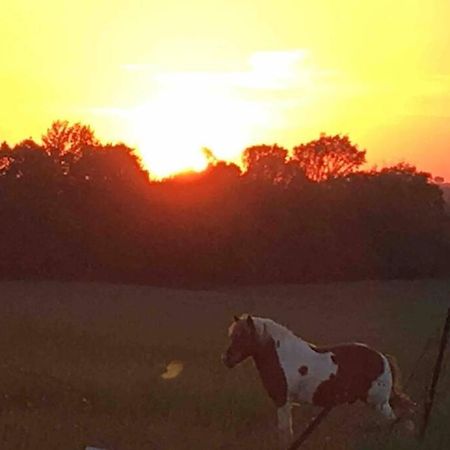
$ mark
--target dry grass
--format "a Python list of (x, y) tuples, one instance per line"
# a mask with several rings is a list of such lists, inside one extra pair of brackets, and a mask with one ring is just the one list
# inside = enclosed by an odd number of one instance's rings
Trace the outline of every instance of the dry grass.
[[(397, 356), (405, 373), (409, 374), (426, 340), (441, 325), (449, 301), (450, 281), (418, 281), (414, 282), (368, 282), (340, 284), (223, 289), (219, 291), (183, 291), (121, 285), (39, 282), (10, 282), (1, 284), (0, 321), (0, 350), (2, 355), (0, 377), (0, 446), (1, 450), (38, 449), (81, 449), (88, 444), (118, 450), (197, 450), (250, 449), (271, 450), (276, 448), (274, 409), (261, 387), (251, 362), (229, 372), (220, 362), (220, 353), (227, 344), (226, 329), (232, 314), (248, 311), (280, 321), (305, 338), (318, 343), (356, 340), (365, 342)], [(415, 448), (414, 443), (403, 437), (390, 437), (376, 415), (361, 405), (336, 410), (303, 448), (331, 450)], [(450, 430), (442, 425), (449, 421), (450, 392), (448, 355), (445, 378), (441, 385), (427, 448), (450, 448)], [(429, 353), (414, 370), (409, 390), (417, 400), (422, 400), (424, 386), (428, 383), (435, 354)], [(174, 360), (183, 362), (183, 371), (173, 379), (160, 378), (169, 362)], [(310, 406), (296, 410), (297, 429), (302, 427), (315, 411)]]

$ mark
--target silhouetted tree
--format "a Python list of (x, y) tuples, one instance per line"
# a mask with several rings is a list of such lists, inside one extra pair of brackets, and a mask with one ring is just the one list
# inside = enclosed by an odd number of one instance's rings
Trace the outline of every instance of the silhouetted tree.
[(10, 179), (20, 180), (24, 178), (29, 182), (31, 178), (41, 177), (45, 172), (45, 176), (53, 177), (54, 173), (51, 160), (45, 153), (42, 147), (31, 139), (28, 139), (23, 141), (11, 148), (5, 146), (0, 152), (2, 162), (0, 171)]
[(245, 149), (242, 155), (242, 159), (243, 165), (246, 171), (246, 176), (252, 179), (266, 181), (275, 184), (279, 183), (283, 180), (288, 153), (286, 149), (275, 144), (273, 145), (258, 145), (249, 147)]
[(0, 176), (4, 175), (6, 172), (9, 161), (10, 153), (11, 149), (7, 143), (3, 142), (0, 147)]
[(18, 144), (8, 151), (2, 153), (6, 162), (2, 170), (0, 190), (4, 192), (0, 197), (0, 215), (3, 226), (0, 241), (0, 245), (7, 273), (12, 270), (23, 276), (47, 276), (52, 265), (65, 254), (64, 248), (65, 244), (56, 230), (58, 221), (65, 213), (64, 205), (60, 202), (61, 194), (60, 174), (56, 170), (52, 158), (44, 151), (42, 147), (29, 138)]
[(242, 155), (242, 163), (245, 169), (245, 178), (257, 182), (265, 184), (283, 187), (296, 185), (297, 186), (302, 186), (306, 180), (305, 174), (303, 170), (299, 165), (288, 159), (288, 151), (284, 148), (277, 145), (263, 145), (252, 146), (245, 149)]
[(112, 144), (102, 145), (98, 144), (97, 146), (86, 146), (72, 165), (71, 175), (83, 182), (90, 182), (91, 184), (102, 183), (107, 183), (113, 186), (129, 187), (136, 184), (148, 183), (148, 173), (143, 170), (141, 165), (139, 159), (133, 149), (123, 144)]
[(209, 166), (213, 166), (220, 162), (219, 158), (216, 156), (212, 150), (206, 147), (205, 146), (202, 150), (203, 154), (205, 157), (207, 161)]
[(72, 163), (78, 159), (86, 148), (94, 148), (100, 144), (95, 136), (93, 131), (89, 126), (78, 123), (71, 125), (65, 120), (63, 121), (55, 121), (42, 137), (43, 148), (55, 161), (59, 163), (61, 168), (64, 173), (68, 172)]
[(292, 158), (303, 170), (309, 179), (320, 182), (325, 180), (347, 175), (357, 170), (365, 161), (365, 150), (359, 150), (357, 146), (353, 145), (347, 136), (336, 135), (332, 136), (321, 134), (320, 138), (311, 142), (294, 147)]
[[(373, 266), (373, 275), (383, 278), (426, 276), (436, 272), (441, 253), (440, 247), (443, 243), (447, 219), (444, 208), (442, 193), (432, 181), (429, 174), (417, 171), (413, 166), (401, 164), (392, 167), (384, 168), (380, 171), (356, 174), (347, 181), (352, 190), (351, 203), (358, 213), (359, 228), (365, 230), (364, 241), (370, 250)], [(342, 180), (340, 184), (344, 185), (346, 181)]]
[(9, 144), (5, 141), (3, 141), (0, 145), (0, 151), (5, 151), (10, 150), (10, 148)]

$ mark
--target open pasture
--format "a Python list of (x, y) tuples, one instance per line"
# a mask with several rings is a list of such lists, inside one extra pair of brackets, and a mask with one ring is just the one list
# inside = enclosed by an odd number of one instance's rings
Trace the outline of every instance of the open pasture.
[[(424, 280), (420, 281), (365, 282), (316, 285), (225, 288), (218, 290), (176, 290), (124, 285), (46, 282), (3, 282), (0, 286), (0, 399), (0, 446), (1, 450), (38, 449), (81, 449), (88, 445), (120, 450), (247, 450), (269, 450), (277, 448), (275, 409), (263, 390), (254, 367), (249, 361), (232, 370), (225, 369), (219, 357), (227, 344), (227, 328), (234, 313), (246, 312), (273, 318), (307, 340), (319, 344), (359, 340), (396, 356), (403, 373), (404, 383), (412, 372), (407, 390), (416, 401), (423, 403), (424, 389), (429, 383), (438, 345), (439, 334), (450, 299), (450, 280)], [(361, 450), (420, 448), (414, 441), (397, 434), (390, 436), (383, 420), (363, 404), (336, 409), (305, 445), (304, 449)], [(421, 448), (437, 450), (450, 448), (450, 358), (448, 350), (427, 440)], [(296, 435), (316, 411), (306, 405), (294, 411)], [(178, 360), (184, 368), (175, 378), (167, 377), (166, 364)], [(416, 364), (425, 343), (432, 335), (434, 339), (426, 355)]]

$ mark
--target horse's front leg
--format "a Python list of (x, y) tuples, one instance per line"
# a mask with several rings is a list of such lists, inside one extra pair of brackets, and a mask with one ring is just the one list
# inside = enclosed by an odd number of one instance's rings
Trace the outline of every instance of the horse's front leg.
[(292, 419), (292, 405), (287, 401), (286, 404), (278, 408), (277, 412), (278, 420), (278, 427), (279, 441), (282, 448), (285, 449), (289, 446), (293, 438)]

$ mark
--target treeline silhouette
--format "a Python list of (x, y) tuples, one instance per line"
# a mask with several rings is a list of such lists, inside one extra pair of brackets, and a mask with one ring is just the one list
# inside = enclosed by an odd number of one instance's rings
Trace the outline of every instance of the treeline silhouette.
[(48, 129), (40, 144), (28, 139), (12, 147), (5, 143), (0, 146), (0, 277), (5, 278), (50, 278), (150, 283), (162, 285), (203, 285), (233, 283), (260, 283), (431, 277), (450, 274), (450, 222), (441, 191), (428, 175), (406, 164), (381, 169), (361, 170), (366, 155), (346, 137), (321, 135), (317, 140), (295, 147), (291, 153), (277, 145), (257, 145), (243, 151), (242, 167), (218, 160), (210, 150), (204, 150), (210, 164), (204, 172), (184, 174), (160, 181), (151, 180), (132, 149), (123, 144), (101, 144), (88, 126), (58, 120)]

